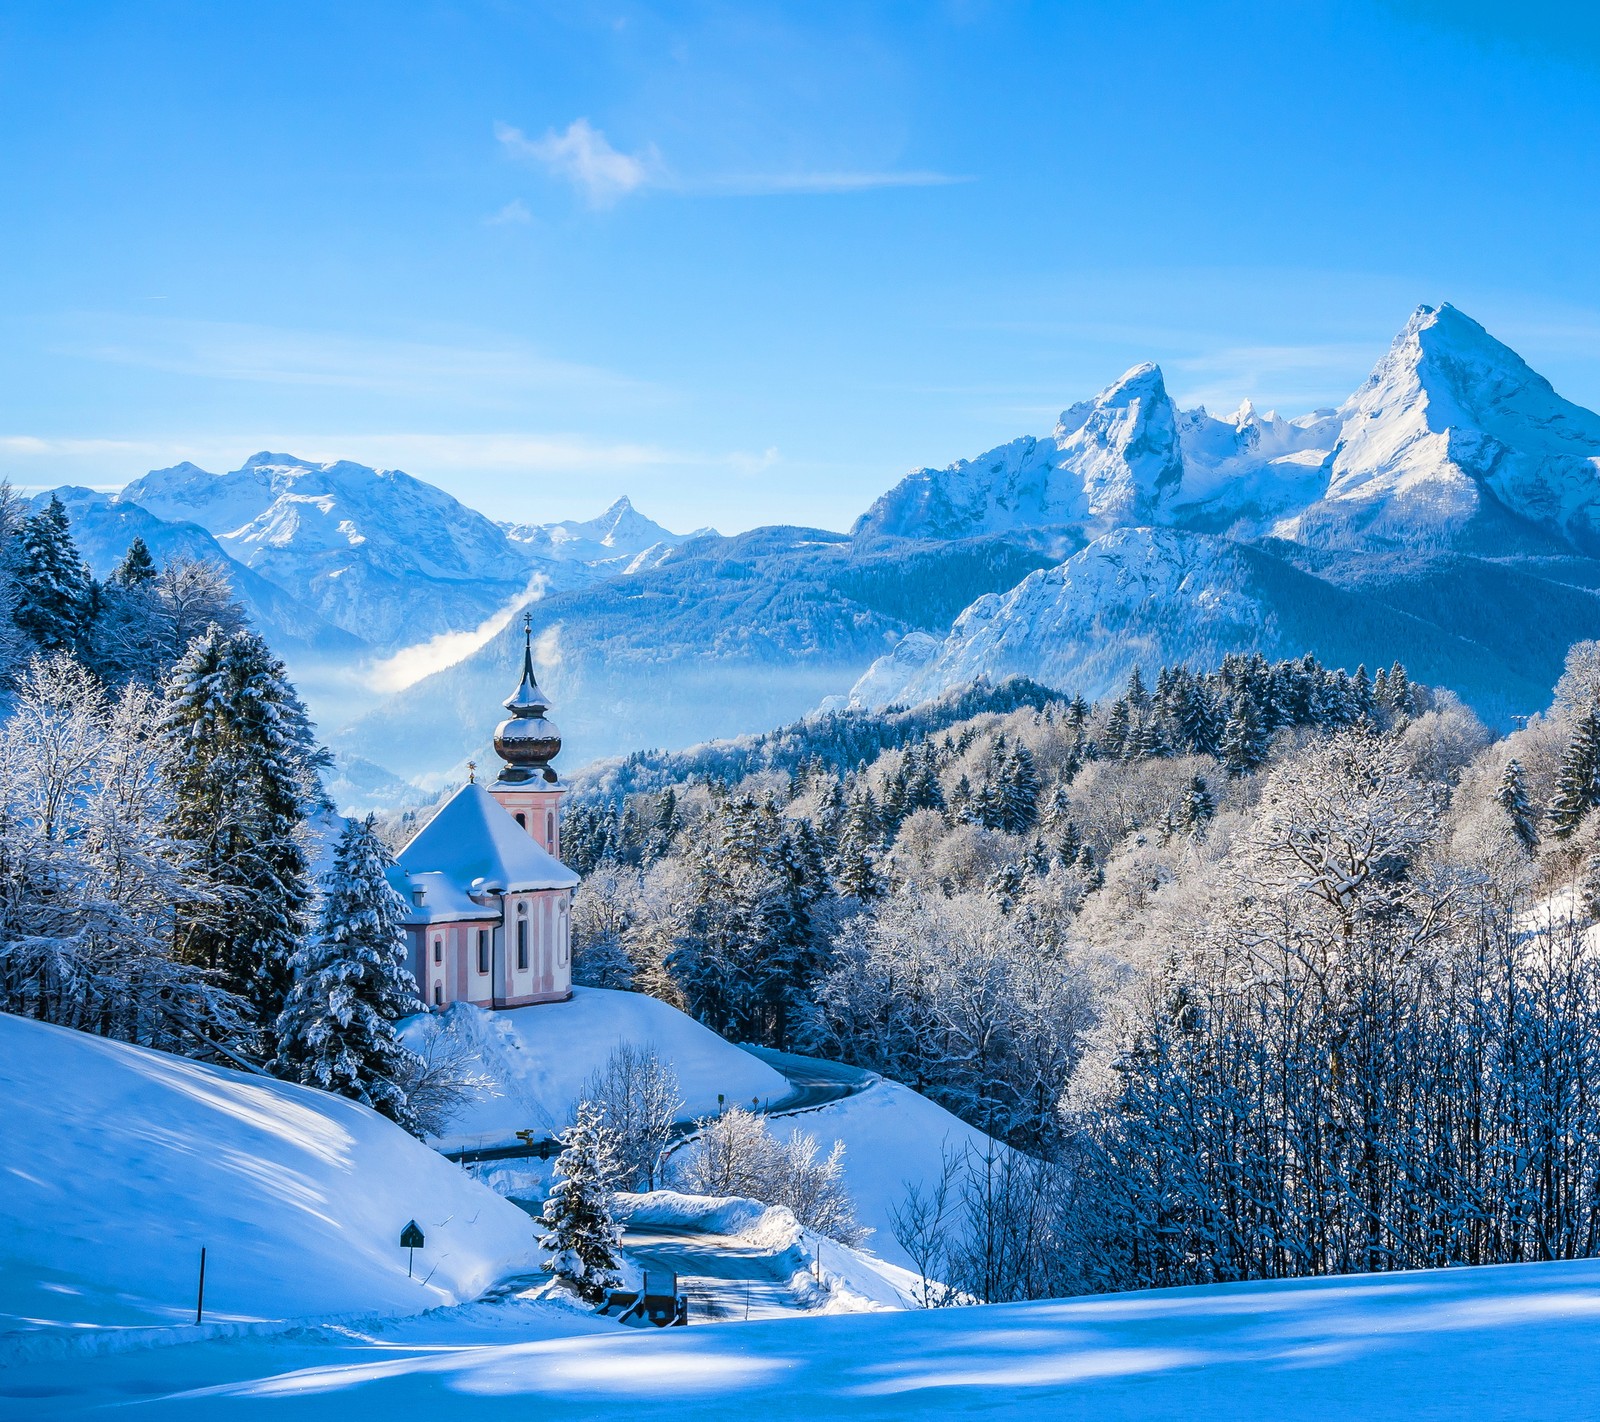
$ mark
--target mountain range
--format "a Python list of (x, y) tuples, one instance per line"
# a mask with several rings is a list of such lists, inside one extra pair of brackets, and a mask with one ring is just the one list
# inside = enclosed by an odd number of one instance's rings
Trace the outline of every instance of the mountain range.
[[(566, 764), (770, 727), (817, 707), (906, 705), (977, 679), (1022, 675), (1094, 697), (1118, 687), (1135, 664), (1212, 664), (1230, 650), (1315, 654), (1333, 664), (1405, 662), (1417, 677), (1453, 688), (1496, 725), (1542, 705), (1571, 641), (1600, 635), (1600, 416), (1565, 400), (1516, 354), (1453, 306), (1419, 307), (1364, 382), (1342, 405), (1288, 418), (1244, 404), (1227, 416), (1177, 407), (1157, 366), (1145, 363), (1064, 412), (1049, 436), (1024, 435), (975, 458), (911, 472), (876, 500), (848, 533), (789, 527), (674, 535), (621, 500), (592, 521), (500, 524), (406, 473), (264, 453), (219, 476), (186, 464), (150, 473), (114, 495), (62, 490), (85, 554), (103, 572), (137, 531), (159, 556), (178, 550), (224, 561), (249, 609), (298, 674), (316, 684), (319, 665), (345, 668), (345, 701), (312, 702), (350, 771), (339, 793), (369, 804), (451, 776), (485, 744), (521, 634), (514, 613), (532, 613), (541, 677), (567, 739)], [(364, 671), (421, 647), (445, 647), (385, 700)]]
[(1176, 407), (1157, 366), (1139, 365), (1094, 398), (1066, 409), (1050, 439), (1025, 438), (941, 470), (916, 470), (875, 502), (853, 530), (866, 543), (1010, 532), (1051, 533), (1075, 546), (1067, 559), (967, 608), (937, 642), (921, 639), (874, 664), (851, 691), (854, 704), (872, 707), (923, 699), (975, 678), (1022, 673), (1095, 696), (1114, 689), (1138, 662), (1186, 661), (1207, 665), (1232, 648), (1282, 655), (1310, 649), (1334, 664), (1404, 658), (1418, 675), (1455, 689), (1496, 723), (1534, 708), (1571, 641), (1600, 633), (1600, 416), (1563, 399), (1513, 351), (1449, 304), (1418, 308), (1364, 384), (1342, 405), (1288, 420), (1245, 404), (1229, 417)]

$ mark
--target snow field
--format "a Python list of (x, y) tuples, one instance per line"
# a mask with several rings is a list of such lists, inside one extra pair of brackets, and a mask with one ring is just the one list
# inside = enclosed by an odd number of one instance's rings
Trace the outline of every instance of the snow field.
[(1007, 1149), (930, 1100), (896, 1082), (881, 1080), (859, 1094), (814, 1110), (771, 1119), (773, 1133), (785, 1138), (793, 1128), (814, 1135), (824, 1151), (837, 1139), (845, 1142), (844, 1175), (861, 1223), (875, 1231), (862, 1248), (897, 1268), (910, 1269), (913, 1263), (893, 1236), (891, 1212), (903, 1201), (909, 1182), (930, 1190), (940, 1179), (944, 1151), (960, 1155), (970, 1151), (980, 1159), (987, 1151)]
[(547, 1309), (512, 1343), (482, 1326), (480, 1305), (405, 1322), (381, 1335), (220, 1343), (100, 1360), (62, 1380), (64, 1396), (18, 1401), (12, 1415), (65, 1415), (141, 1393), (162, 1419), (372, 1422), (423, 1416), (431, 1422), (527, 1415), (549, 1422), (635, 1415), (657, 1422), (785, 1422), (789, 1419), (1092, 1418), (1096, 1422), (1281, 1422), (1285, 1419), (1361, 1418), (1365, 1422), (1442, 1422), (1446, 1419), (1558, 1422), (1593, 1417), (1600, 1390), (1600, 1261), (1583, 1261), (1207, 1287), (1002, 1306), (866, 1313), (603, 1334)]
[(517, 1130), (529, 1129), (546, 1138), (564, 1127), (590, 1076), (604, 1065), (614, 1049), (624, 1042), (652, 1051), (676, 1071), (685, 1105), (679, 1116), (686, 1121), (717, 1112), (719, 1092), (730, 1106), (779, 1099), (790, 1091), (784, 1076), (667, 1004), (643, 994), (577, 986), (570, 1001), (494, 1012), (459, 1003), (440, 1013), (407, 1019), (401, 1035), (414, 1044), (441, 1030), (470, 1045), (479, 1060), (476, 1068), (493, 1080), (497, 1093), (477, 1099), (436, 1143), (443, 1149), (515, 1142)]
[[(28, 1334), (169, 1326), (194, 1323), (200, 1249), (207, 1248), (205, 1321), (220, 1324), (364, 1313), (405, 1314), (470, 1300), (503, 1278), (538, 1266), (528, 1217), (379, 1115), (340, 1097), (0, 1014), (0, 1095), (8, 1104), (0, 1209), (0, 1356), (26, 1345)], [(426, 1235), (410, 1279), (399, 1234), (413, 1218)]]

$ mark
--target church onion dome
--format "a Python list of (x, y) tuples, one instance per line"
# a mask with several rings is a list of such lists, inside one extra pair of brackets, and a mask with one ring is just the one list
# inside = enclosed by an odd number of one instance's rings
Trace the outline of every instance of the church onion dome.
[(506, 765), (497, 779), (503, 784), (519, 784), (540, 779), (554, 784), (558, 776), (549, 763), (561, 751), (560, 731), (544, 716), (550, 705), (536, 682), (531, 655), (531, 613), (524, 617), (525, 647), (522, 680), (515, 692), (502, 704), (513, 714), (496, 728), (494, 743), (496, 752)]

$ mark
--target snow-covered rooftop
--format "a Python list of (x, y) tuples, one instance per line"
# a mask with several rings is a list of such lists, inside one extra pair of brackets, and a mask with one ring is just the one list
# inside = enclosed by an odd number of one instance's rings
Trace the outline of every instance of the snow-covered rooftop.
[[(485, 911), (466, 897), (466, 891), (479, 880), (513, 891), (574, 888), (580, 877), (544, 850), (478, 782), (469, 782), (450, 799), (397, 857), (400, 865), (413, 880), (429, 875), (425, 900), (435, 895), (438, 878), (449, 881), (473, 912), (455, 916), (482, 917)], [(431, 920), (433, 904), (425, 903)]]

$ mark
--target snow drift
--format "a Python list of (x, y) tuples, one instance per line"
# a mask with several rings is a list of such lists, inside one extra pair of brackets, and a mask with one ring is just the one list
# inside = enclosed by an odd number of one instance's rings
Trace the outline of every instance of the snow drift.
[[(239, 1322), (359, 1313), (406, 1314), (474, 1298), (505, 1276), (537, 1267), (528, 1217), (379, 1115), (341, 1097), (0, 1014), (0, 1095), (7, 1103), (5, 1189), (0, 1192), (0, 1330), (11, 1335), (27, 1331), (134, 1327), (193, 1323), (200, 1249), (207, 1249), (206, 1320)], [(412, 1277), (398, 1239), (411, 1219), (425, 1232)]]

